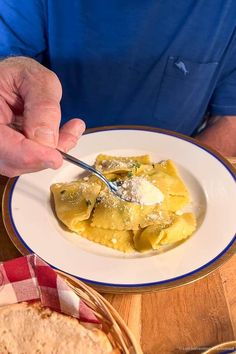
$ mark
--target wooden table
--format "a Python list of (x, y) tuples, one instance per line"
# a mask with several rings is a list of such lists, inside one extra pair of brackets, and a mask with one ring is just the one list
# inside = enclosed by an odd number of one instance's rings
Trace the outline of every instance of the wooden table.
[[(178, 288), (166, 291), (141, 294), (130, 294), (120, 295), (106, 294), (105, 296), (124, 319), (138, 340), (140, 340), (142, 348), (145, 354), (188, 354), (199, 354), (205, 349), (222, 342), (236, 340), (236, 254), (231, 259), (220, 268), (205, 278), (188, 285)], [(2, 261), (16, 257), (20, 255), (9, 239), (4, 228), (3, 223), (1, 218), (0, 223), (0, 261)], [(0, 194), (1, 196), (6, 182), (6, 178), (0, 176)]]

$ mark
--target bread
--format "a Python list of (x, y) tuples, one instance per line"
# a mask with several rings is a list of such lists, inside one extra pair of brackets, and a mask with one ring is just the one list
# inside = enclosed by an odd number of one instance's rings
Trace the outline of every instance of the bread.
[(75, 354), (79, 353), (84, 354), (107, 354), (115, 353), (108, 338), (104, 332), (96, 328), (88, 329), (81, 325), (77, 319), (53, 311), (48, 308), (43, 308), (39, 302), (33, 304), (23, 303), (5, 306), (0, 308), (0, 354)]

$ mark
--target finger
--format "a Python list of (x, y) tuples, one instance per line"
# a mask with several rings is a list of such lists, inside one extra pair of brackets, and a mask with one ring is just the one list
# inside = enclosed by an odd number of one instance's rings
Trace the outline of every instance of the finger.
[(77, 143), (79, 138), (83, 133), (85, 129), (85, 125), (84, 121), (74, 118), (76, 119), (72, 119), (65, 124), (64, 125), (60, 130), (59, 136), (58, 147), (62, 151), (66, 152), (73, 148)]
[(55, 74), (45, 68), (38, 70), (27, 70), (22, 83), (19, 88), (20, 94), (24, 101), (23, 124), (24, 122), (24, 133), (28, 138), (50, 147), (56, 147), (58, 142), (59, 128), (61, 116), (60, 105), (61, 93), (62, 95), (61, 85), (59, 80)]
[(0, 95), (0, 124), (10, 124), (12, 122), (14, 115), (9, 106), (4, 99)]
[(63, 161), (60, 153), (54, 149), (44, 146), (24, 137), (22, 134), (14, 130), (7, 126), (2, 125), (0, 128), (0, 173), (11, 177), (23, 174), (24, 173), (33, 172), (48, 168), (56, 169), (60, 167)]

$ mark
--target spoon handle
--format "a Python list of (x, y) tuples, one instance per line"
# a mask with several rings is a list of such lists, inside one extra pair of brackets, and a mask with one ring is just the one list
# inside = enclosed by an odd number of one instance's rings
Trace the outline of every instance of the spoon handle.
[(84, 168), (82, 169), (88, 170), (92, 173), (94, 174), (98, 177), (111, 189), (111, 187), (109, 181), (97, 170), (91, 166), (84, 162), (62, 151), (57, 149), (61, 154), (64, 160), (66, 160), (78, 166)]

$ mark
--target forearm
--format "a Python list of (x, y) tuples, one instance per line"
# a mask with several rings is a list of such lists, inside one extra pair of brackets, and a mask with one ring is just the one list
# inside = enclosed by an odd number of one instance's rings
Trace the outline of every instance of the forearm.
[(236, 116), (224, 116), (217, 120), (213, 124), (208, 126), (203, 132), (196, 136), (196, 139), (200, 141), (213, 148), (225, 156), (236, 156)]

